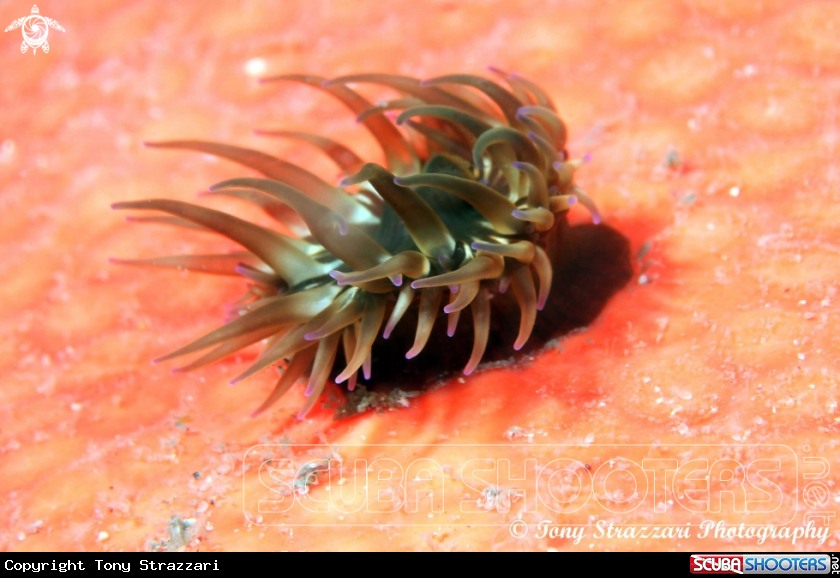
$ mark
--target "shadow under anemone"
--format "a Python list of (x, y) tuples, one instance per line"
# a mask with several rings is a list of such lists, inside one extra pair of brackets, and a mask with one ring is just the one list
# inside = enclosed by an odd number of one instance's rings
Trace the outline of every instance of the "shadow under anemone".
[[(629, 241), (622, 233), (606, 225), (587, 224), (572, 226), (561, 220), (553, 232), (552, 241), (546, 249), (555, 273), (554, 281), (546, 303), (536, 320), (529, 340), (521, 350), (515, 351), (512, 347), (518, 332), (519, 307), (511, 292), (493, 294), (491, 305), (493, 311), (489, 339), (479, 371), (491, 367), (513, 366), (533, 356), (563, 337), (594, 322), (610, 299), (627, 285), (634, 275)], [(344, 392), (344, 398), (335, 409), (335, 417), (348, 417), (368, 410), (405, 407), (411, 398), (447, 384), (449, 380), (458, 376), (470, 357), (474, 328), (469, 315), (460, 321), (454, 335), (447, 335), (446, 313), (440, 313), (430, 338), (422, 354), (412, 359), (405, 359), (405, 353), (413, 344), (418, 312), (414, 307), (404, 318), (405, 323), (396, 328), (388, 340), (378, 340), (372, 349), (372, 364), (375, 369), (369, 381), (361, 381), (353, 392)], [(341, 360), (337, 360), (336, 367), (342, 366)]]

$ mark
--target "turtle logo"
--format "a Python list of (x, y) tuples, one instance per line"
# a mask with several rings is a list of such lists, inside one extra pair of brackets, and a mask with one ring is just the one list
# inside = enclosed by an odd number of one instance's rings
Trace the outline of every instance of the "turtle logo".
[(16, 20), (5, 29), (6, 32), (22, 27), (23, 42), (21, 46), (21, 52), (25, 54), (30, 46), (33, 50), (34, 55), (40, 46), (45, 54), (49, 52), (49, 45), (47, 41), (48, 31), (48, 27), (64, 32), (65, 30), (57, 21), (41, 16), (37, 5), (34, 5), (29, 16), (20, 18)]

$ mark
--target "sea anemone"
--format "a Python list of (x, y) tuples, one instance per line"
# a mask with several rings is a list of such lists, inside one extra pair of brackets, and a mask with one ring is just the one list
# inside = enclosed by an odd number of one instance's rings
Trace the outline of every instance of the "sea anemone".
[[(566, 151), (567, 131), (550, 98), (530, 80), (493, 69), (508, 86), (474, 75), (458, 74), (423, 80), (383, 74), (361, 74), (329, 80), (313, 76), (289, 75), (267, 78), (263, 82), (294, 81), (324, 90), (348, 106), (382, 146), (387, 166), (364, 162), (346, 146), (319, 135), (275, 130), (264, 134), (303, 141), (322, 149), (346, 174), (338, 188), (302, 168), (255, 150), (204, 141), (147, 142), (150, 147), (188, 149), (232, 160), (261, 173), (267, 178), (236, 178), (212, 186), (209, 193), (251, 201), (297, 234), (296, 238), (205, 207), (173, 200), (157, 199), (116, 203), (111, 208), (160, 211), (170, 216), (140, 219), (214, 231), (241, 245), (246, 250), (228, 254), (168, 257), (146, 260), (113, 260), (122, 264), (160, 266), (245, 277), (251, 284), (226, 325), (163, 357), (158, 362), (214, 348), (176, 372), (189, 371), (221, 359), (259, 341), (268, 340), (257, 360), (231, 383), (286, 361), (284, 372), (269, 397), (254, 414), (264, 411), (301, 378), (306, 378), (306, 402), (297, 417), (306, 416), (331, 378), (353, 392), (360, 369), (367, 381), (376, 370), (371, 353), (379, 335), (386, 341), (409, 310), (414, 312), (413, 344), (404, 355), (409, 359), (423, 354), (444, 300), (448, 336), (454, 335), (463, 309), (470, 308), (474, 341), (463, 374), (470, 375), (483, 359), (490, 334), (494, 299), (511, 288), (520, 312), (513, 350), (520, 350), (532, 334), (536, 318), (549, 297), (554, 270), (548, 254), (560, 241), (569, 208), (578, 201), (589, 209), (596, 224), (601, 220), (590, 199), (572, 180), (583, 160), (570, 160)], [(353, 83), (373, 83), (394, 89), (405, 96), (373, 104), (347, 86)]]

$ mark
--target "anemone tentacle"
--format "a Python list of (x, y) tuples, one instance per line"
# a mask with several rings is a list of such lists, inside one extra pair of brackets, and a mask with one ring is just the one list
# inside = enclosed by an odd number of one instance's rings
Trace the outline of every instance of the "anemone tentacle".
[[(272, 366), (285, 364), (284, 374), (254, 416), (268, 409), (298, 381), (304, 381), (306, 401), (297, 416), (303, 419), (332, 381), (353, 391), (360, 374), (366, 380), (376, 373), (374, 350), (378, 338), (388, 339), (409, 310), (416, 310), (413, 346), (404, 355), (409, 359), (423, 354), (441, 309), (447, 317), (447, 335), (454, 335), (462, 312), (472, 314), (473, 348), (463, 374), (473, 374), (484, 356), (491, 330), (493, 296), (511, 287), (520, 311), (520, 328), (513, 349), (521, 349), (529, 338), (539, 311), (545, 307), (554, 275), (547, 250), (559, 223), (565, 223), (567, 211), (577, 202), (589, 210), (596, 224), (601, 218), (591, 199), (574, 182), (574, 173), (586, 160), (567, 160), (567, 130), (548, 95), (534, 83), (518, 75), (491, 69), (507, 87), (475, 75), (457, 74), (425, 80), (385, 74), (360, 74), (329, 80), (307, 75), (284, 75), (263, 80), (300, 82), (327, 92), (346, 104), (383, 147), (386, 166), (364, 161), (347, 146), (319, 135), (285, 130), (257, 131), (261, 135), (292, 139), (320, 148), (341, 170), (345, 177), (337, 188), (304, 169), (260, 151), (206, 141), (189, 140), (148, 143), (150, 147), (193, 150), (229, 159), (261, 173), (264, 178), (239, 177), (214, 185), (204, 196), (224, 195), (255, 204), (298, 236), (289, 236), (221, 212), (178, 201), (155, 199), (114, 204), (113, 209), (154, 210), (167, 216), (129, 217), (131, 221), (167, 224), (221, 234), (242, 247), (233, 253), (111, 261), (117, 264), (161, 267), (245, 278), (250, 285), (245, 296), (230, 308), (229, 323), (156, 361), (209, 350), (172, 372), (187, 372), (219, 360), (257, 342), (267, 341), (262, 353), (232, 384)], [(380, 84), (403, 95), (373, 104), (346, 85), (355, 83)]]

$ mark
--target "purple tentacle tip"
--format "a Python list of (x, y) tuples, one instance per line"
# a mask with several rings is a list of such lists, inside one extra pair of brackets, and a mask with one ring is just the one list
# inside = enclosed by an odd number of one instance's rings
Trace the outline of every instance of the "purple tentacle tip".
[(341, 286), (347, 284), (346, 281), (345, 274), (337, 270), (332, 270), (329, 274), (331, 278), (336, 279), (337, 285)]
[(344, 218), (339, 215), (335, 215), (334, 220), (337, 227), (341, 236), (346, 236), (348, 233), (348, 223)]

